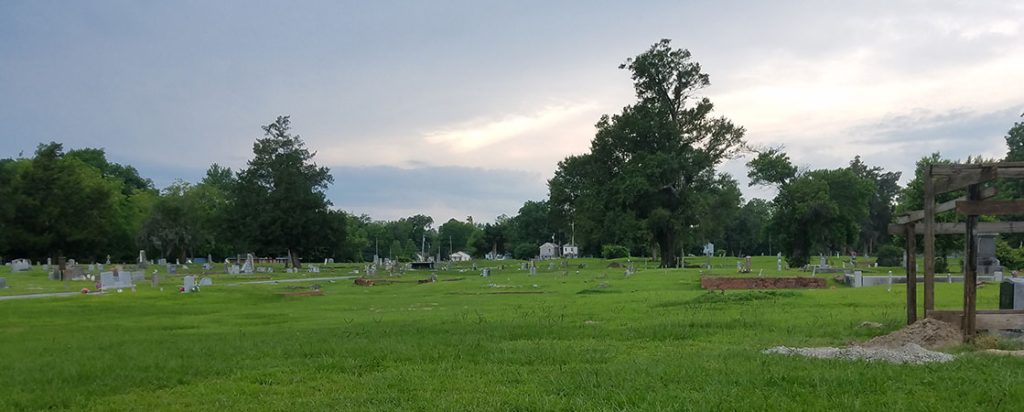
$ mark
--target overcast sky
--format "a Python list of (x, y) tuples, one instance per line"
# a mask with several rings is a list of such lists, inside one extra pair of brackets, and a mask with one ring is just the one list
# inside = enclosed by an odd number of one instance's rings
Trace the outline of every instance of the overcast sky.
[[(211, 163), (243, 168), (261, 128), (280, 114), (291, 115), (293, 128), (317, 154), (316, 162), (330, 167), (336, 181), (328, 194), (335, 207), (385, 220), (426, 212), (439, 223), (451, 218), (491, 221), (500, 214), (514, 215), (524, 201), (546, 198), (546, 182), (562, 157), (587, 151), (599, 115), (617, 112), (634, 100), (629, 74), (616, 66), (662, 38), (672, 39), (674, 47), (688, 48), (712, 78), (706, 93), (716, 104), (716, 112), (746, 127), (750, 144), (784, 146), (799, 167), (842, 167), (857, 153), (869, 164), (910, 174), (916, 160), (936, 150), (953, 159), (974, 155), (999, 158), (1006, 152), (1003, 137), (1024, 110), (1024, 3), (1011, 1), (745, 2), (719, 1), (512, 1), (278, 1), (4, 1), (0, 4), (0, 157), (30, 156), (39, 142), (59, 141), (67, 148), (102, 147), (112, 161), (133, 165), (162, 188), (176, 179), (197, 182)], [(740, 179), (748, 197), (772, 194), (746, 188), (744, 159), (732, 160), (722, 168)]]

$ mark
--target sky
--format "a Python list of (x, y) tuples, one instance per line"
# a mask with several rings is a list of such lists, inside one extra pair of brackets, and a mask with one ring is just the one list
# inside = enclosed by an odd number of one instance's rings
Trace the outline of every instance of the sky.
[[(132, 165), (162, 188), (178, 179), (196, 183), (212, 163), (243, 169), (263, 126), (281, 115), (290, 115), (293, 129), (316, 154), (315, 162), (330, 168), (335, 181), (327, 196), (338, 209), (387, 220), (423, 213), (440, 223), (452, 218), (487, 222), (502, 214), (515, 215), (524, 201), (546, 199), (547, 182), (563, 157), (587, 152), (600, 115), (617, 113), (635, 100), (629, 73), (617, 66), (664, 37), (689, 50), (712, 80), (704, 94), (715, 103), (715, 112), (745, 127), (749, 144), (761, 147), (783, 146), (795, 164), (804, 169), (843, 167), (857, 154), (868, 164), (903, 172), (905, 183), (917, 160), (935, 151), (955, 160), (977, 155), (998, 159), (1006, 153), (1004, 136), (1024, 111), (1024, 3), (1007, 1), (866, 1), (750, 2), (728, 1), (227, 1), (0, 1), (0, 158), (30, 156), (40, 142), (58, 141), (68, 148), (103, 147), (111, 161)], [(771, 189), (746, 187), (746, 156), (730, 160), (719, 168), (738, 179), (746, 197), (772, 197)]]

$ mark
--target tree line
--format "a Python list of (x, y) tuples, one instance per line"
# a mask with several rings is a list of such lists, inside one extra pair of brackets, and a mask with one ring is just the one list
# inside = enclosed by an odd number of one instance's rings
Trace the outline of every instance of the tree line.
[[(179, 181), (159, 190), (133, 167), (110, 162), (101, 148), (65, 150), (59, 142), (40, 144), (32, 157), (0, 159), (0, 257), (40, 260), (64, 255), (84, 261), (103, 260), (132, 261), (140, 248), (147, 256), (183, 259), (197, 256), (230, 257), (251, 251), (260, 256), (288, 256), (296, 266), (303, 259), (365, 262), (377, 257), (406, 261), (427, 255), (446, 259), (451, 252), (464, 251), (478, 258), (490, 255), (532, 258), (541, 242), (576, 243), (582, 256), (651, 256), (668, 268), (682, 263), (681, 256), (700, 253), (704, 243), (713, 242), (721, 253), (737, 256), (782, 253), (792, 267), (806, 265), (812, 256), (836, 252), (899, 255), (898, 240), (886, 234), (893, 214), (921, 208), (922, 172), (928, 164), (957, 162), (935, 153), (918, 161), (914, 179), (900, 188), (900, 173), (869, 165), (857, 155), (841, 168), (800, 170), (781, 147), (753, 148), (745, 140), (746, 129), (714, 111), (714, 104), (702, 91), (710, 85), (710, 77), (685, 49), (674, 48), (664, 39), (618, 67), (631, 75), (637, 99), (617, 114), (600, 117), (588, 153), (565, 157), (549, 181), (547, 199), (525, 201), (514, 216), (502, 215), (487, 223), (453, 219), (440, 223), (422, 213), (388, 222), (335, 209), (324, 193), (334, 180), (328, 168), (317, 165), (301, 137), (292, 133), (290, 119), (285, 115), (264, 126), (245, 168), (235, 171), (213, 163), (198, 183)], [(774, 199), (743, 199), (737, 180), (717, 169), (724, 161), (746, 155), (750, 184), (775, 187)], [(1024, 123), (1015, 123), (1007, 135), (1007, 161), (1024, 161)], [(999, 242), (1000, 258), (1024, 264), (1021, 236), (1004, 236)], [(1024, 184), (998, 181), (999, 197), (1022, 197)], [(943, 257), (962, 248), (961, 239), (939, 238), (938, 254)]]

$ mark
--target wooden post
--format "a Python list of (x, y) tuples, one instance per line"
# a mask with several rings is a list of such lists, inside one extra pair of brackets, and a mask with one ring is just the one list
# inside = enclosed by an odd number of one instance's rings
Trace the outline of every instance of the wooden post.
[(916, 281), (917, 277), (916, 262), (916, 241), (915, 224), (912, 222), (905, 225), (906, 233), (906, 272), (907, 280), (906, 284), (907, 314), (907, 324), (913, 324), (917, 319), (917, 310), (916, 295), (917, 285)]
[[(975, 239), (975, 230), (978, 218), (977, 215), (968, 215), (966, 219), (966, 255), (963, 262), (964, 268), (964, 298), (963, 303), (964, 307), (963, 314), (963, 332), (965, 342), (970, 340), (973, 336), (975, 332), (976, 318), (976, 277), (977, 243)], [(976, 200), (980, 198), (980, 190), (978, 184), (973, 184), (968, 187), (968, 200)]]
[(935, 195), (933, 171), (933, 165), (929, 165), (925, 171), (924, 176), (924, 197), (923, 202), (924, 220), (924, 237), (923, 235), (924, 257), (924, 316), (927, 317), (929, 311), (934, 310), (935, 236)]

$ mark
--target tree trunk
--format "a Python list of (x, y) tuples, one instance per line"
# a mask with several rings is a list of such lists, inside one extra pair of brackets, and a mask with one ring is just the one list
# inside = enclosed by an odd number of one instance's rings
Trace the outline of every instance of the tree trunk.
[(298, 253), (293, 251), (289, 250), (289, 256), (291, 260), (291, 264), (292, 268), (298, 269), (301, 268), (301, 262), (300, 262)]
[(676, 256), (675, 234), (670, 230), (660, 230), (657, 236), (657, 239), (660, 251), (661, 259), (660, 268), (671, 268), (676, 264), (677, 254)]

